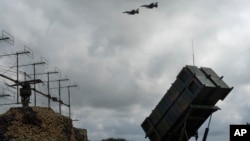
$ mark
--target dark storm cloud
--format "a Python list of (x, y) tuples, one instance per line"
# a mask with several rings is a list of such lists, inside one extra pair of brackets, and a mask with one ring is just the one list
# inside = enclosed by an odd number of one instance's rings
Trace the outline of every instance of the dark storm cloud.
[[(139, 95), (137, 91), (138, 87), (131, 77), (128, 73), (126, 68), (122, 67), (123, 66), (115, 65), (118, 67), (114, 68), (108, 68), (109, 64), (104, 65), (104, 66), (97, 64), (93, 65), (87, 65), (86, 68), (86, 75), (84, 72), (80, 80), (80, 81), (83, 80), (81, 89), (84, 89), (85, 91), (83, 98), (84, 99), (84, 95), (86, 97), (86, 101), (85, 102), (91, 105), (99, 107), (108, 107), (110, 108), (115, 107), (117, 108), (127, 106), (125, 105), (130, 106), (130, 104), (136, 103), (138, 100), (138, 95)], [(124, 75), (120, 75), (121, 72)]]
[(130, 32), (124, 32), (121, 27), (114, 27), (114, 25), (103, 25), (94, 31), (92, 38), (92, 44), (88, 47), (88, 51), (90, 55), (103, 57), (107, 56), (120, 55), (118, 54), (127, 48), (132, 48), (136, 47), (135, 38), (136, 37), (128, 33), (132, 33)]

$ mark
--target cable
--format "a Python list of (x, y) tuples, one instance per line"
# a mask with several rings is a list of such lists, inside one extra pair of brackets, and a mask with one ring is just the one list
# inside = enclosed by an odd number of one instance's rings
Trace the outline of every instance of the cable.
[[(4, 74), (8, 72), (11, 68), (17, 64), (16, 62), (4, 72), (1, 74)], [(5, 66), (0, 66), (3, 67)]]

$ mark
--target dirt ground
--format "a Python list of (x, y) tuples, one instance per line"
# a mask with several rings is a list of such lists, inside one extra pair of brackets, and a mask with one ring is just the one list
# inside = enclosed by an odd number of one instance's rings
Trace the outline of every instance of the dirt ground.
[(25, 108), (19, 107), (14, 107), (9, 109), (6, 113), (0, 115), (0, 137), (1, 141), (87, 141), (87, 129), (82, 129), (74, 128), (72, 124), (72, 120), (67, 117), (63, 116), (58, 113), (55, 113), (51, 108), (41, 107), (29, 107)]

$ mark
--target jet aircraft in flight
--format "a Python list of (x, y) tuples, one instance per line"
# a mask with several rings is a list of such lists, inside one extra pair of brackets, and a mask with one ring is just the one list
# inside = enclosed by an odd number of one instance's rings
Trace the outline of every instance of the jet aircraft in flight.
[(122, 13), (125, 13), (131, 15), (139, 14), (139, 9), (134, 9), (130, 11), (126, 11)]
[(157, 8), (158, 6), (158, 2), (154, 2), (156, 3), (152, 3), (147, 5), (142, 5), (141, 7), (149, 8), (150, 9)]

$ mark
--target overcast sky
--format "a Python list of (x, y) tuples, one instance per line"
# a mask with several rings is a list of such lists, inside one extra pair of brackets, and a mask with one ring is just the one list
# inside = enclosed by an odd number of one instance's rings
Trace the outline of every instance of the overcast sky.
[[(75, 80), (80, 88), (71, 88), (72, 115), (74, 119), (80, 119), (73, 124), (78, 127), (87, 129), (89, 140), (98, 140), (109, 137), (124, 138), (135, 141), (145, 141), (145, 135), (140, 126), (143, 121), (151, 112), (174, 81), (180, 70), (186, 65), (192, 65), (192, 39), (195, 53), (195, 65), (212, 68), (219, 76), (223, 75), (226, 83), (234, 88), (225, 100), (217, 104), (222, 110), (216, 112), (213, 116), (208, 141), (229, 140), (229, 124), (244, 124), (250, 121), (250, 106), (249, 102), (250, 96), (250, 65), (249, 61), (250, 45), (250, 20), (249, 16), (250, 10), (250, 0), (211, 0), (207, 1), (197, 0), (159, 0), (159, 7), (155, 9), (139, 8), (140, 14), (131, 16), (121, 12), (134, 9), (154, 1), (147, 0), (46, 0), (1, 0), (0, 9), (0, 29), (8, 32), (15, 37), (15, 45), (11, 46), (7, 42), (0, 41), (1, 54), (23, 50), (24, 45), (30, 48), (33, 52), (33, 59), (25, 55), (20, 57), (20, 64), (38, 62), (42, 56), (48, 60), (48, 66), (38, 66), (36, 71), (41, 73), (53, 70), (56, 66), (61, 73), (61, 77), (55, 75), (51, 79), (67, 78), (71, 79), (71, 85)], [(7, 68), (16, 65), (16, 57), (0, 57), (1, 66)], [(38, 105), (46, 106), (46, 99), (38, 96)], [(62, 91), (63, 100), (67, 102), (67, 93), (66, 89)], [(9, 106), (1, 106), (0, 112), (6, 111)], [(63, 106), (63, 114), (68, 115), (67, 108)], [(54, 110), (58, 111), (58, 104), (52, 104)], [(7, 87), (3, 85), (5, 80), (1, 79), (1, 89)], [(21, 67), (19, 71), (28, 71), (28, 68)], [(201, 141), (204, 129), (199, 131)], [(46, 92), (43, 86), (39, 86), (40, 90)], [(63, 87), (70, 82), (62, 82)], [(56, 97), (58, 91), (52, 90)], [(46, 81), (46, 77), (38, 77)], [(16, 67), (9, 70), (15, 71)], [(58, 84), (52, 84), (55, 88)], [(4, 104), (3, 98), (0, 102)], [(6, 71), (1, 69), (1, 73)]]

